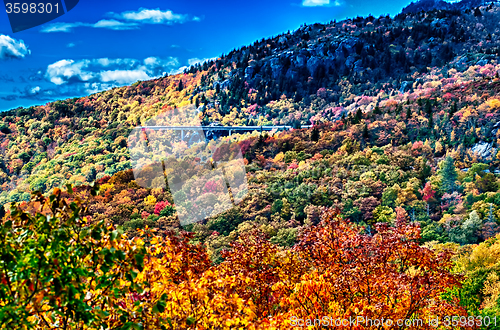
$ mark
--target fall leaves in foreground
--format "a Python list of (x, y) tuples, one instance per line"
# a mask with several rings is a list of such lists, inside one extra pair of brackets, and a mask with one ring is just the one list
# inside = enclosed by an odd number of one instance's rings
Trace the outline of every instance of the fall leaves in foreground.
[(400, 219), (394, 228), (384, 224), (377, 225), (376, 234), (370, 236), (363, 233), (361, 228), (342, 219), (338, 212), (331, 210), (325, 212), (319, 225), (303, 231), (296, 247), (285, 249), (272, 244), (263, 233), (256, 230), (241, 236), (223, 256), (224, 262), (213, 266), (203, 246), (190, 244), (190, 234), (155, 233), (147, 229), (141, 232), (138, 238), (129, 239), (118, 230), (103, 223), (89, 223), (80, 216), (88, 204), (73, 195), (71, 188), (67, 194), (58, 190), (46, 198), (38, 193), (27, 207), (13, 204), (1, 227), (0, 308), (0, 323), (6, 329), (289, 329), (291, 317), (315, 319), (330, 315), (333, 319), (361, 316), (372, 318), (426, 318), (430, 316), (467, 315), (456, 298), (443, 299), (443, 294), (460, 283), (460, 277), (451, 273), (451, 254), (445, 251), (439, 253), (418, 244), (419, 227)]

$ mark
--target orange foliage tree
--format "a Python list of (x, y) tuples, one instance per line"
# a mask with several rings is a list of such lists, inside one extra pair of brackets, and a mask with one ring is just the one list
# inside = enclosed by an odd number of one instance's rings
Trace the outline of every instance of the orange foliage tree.
[[(22, 209), (15, 206), (2, 227), (5, 243), (3, 252), (16, 257), (17, 263), (4, 258), (3, 265), (12, 270), (0, 273), (0, 311), (4, 311), (4, 321), (27, 328), (42, 329), (64, 325), (63, 329), (96, 329), (102, 327), (112, 329), (288, 329), (297, 324), (296, 320), (324, 320), (355, 319), (358, 323), (344, 326), (353, 329), (381, 328), (358, 320), (424, 320), (417, 328), (434, 328), (428, 323), (428, 318), (468, 315), (457, 300), (445, 299), (443, 294), (460, 283), (460, 277), (451, 273), (450, 251), (437, 252), (419, 245), (420, 231), (419, 226), (401, 221), (394, 227), (377, 223), (375, 235), (364, 234), (362, 228), (342, 219), (338, 211), (326, 210), (320, 224), (303, 229), (298, 244), (291, 248), (285, 248), (272, 244), (262, 232), (255, 230), (239, 237), (223, 255), (224, 262), (217, 265), (211, 263), (204, 246), (192, 244), (193, 234), (166, 232), (157, 233), (146, 228), (134, 239), (129, 239), (108, 225), (86, 223), (79, 216), (81, 201), (72, 202), (61, 197), (58, 190), (48, 198), (40, 196)], [(44, 244), (44, 237), (66, 230), (68, 235), (57, 235), (57, 245), (52, 244), (50, 248), (58, 253), (60, 261), (37, 262), (37, 240)], [(13, 221), (28, 221), (30, 237), (29, 244), (14, 245), (14, 241), (25, 242), (21, 226), (11, 233)], [(48, 222), (61, 228), (30, 226), (30, 222), (43, 224)], [(321, 328), (319, 323), (309, 323), (314, 328)], [(65, 277), (58, 275), (63, 266)], [(26, 297), (25, 304), (16, 303)], [(17, 235), (13, 242), (8, 235)], [(47, 274), (47, 278), (40, 278), (39, 274)], [(13, 288), (19, 289), (19, 294), (13, 293)], [(47, 207), (48, 213), (43, 211), (43, 205)]]

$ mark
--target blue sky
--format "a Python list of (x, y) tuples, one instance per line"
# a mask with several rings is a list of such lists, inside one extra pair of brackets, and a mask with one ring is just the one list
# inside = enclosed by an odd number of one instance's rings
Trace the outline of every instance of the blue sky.
[(175, 72), (197, 61), (215, 57), (263, 38), (294, 30), (304, 23), (327, 22), (334, 19), (339, 20), (349, 17), (372, 15), (394, 15), (411, 2), (407, 0), (382, 1), (376, 0), (294, 0), (212, 1), (184, 0), (178, 1), (160, 0), (122, 1), (100, 0), (81, 0), (74, 9), (55, 20), (29, 30), (13, 33), (6, 12), (0, 11), (0, 111), (22, 106), (27, 107), (69, 97), (82, 96), (113, 87), (131, 84), (138, 80), (144, 80)]

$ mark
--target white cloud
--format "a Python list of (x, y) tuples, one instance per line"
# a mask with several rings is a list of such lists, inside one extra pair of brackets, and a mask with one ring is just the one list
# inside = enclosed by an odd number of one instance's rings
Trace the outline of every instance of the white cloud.
[(156, 65), (157, 65), (161, 63), (160, 59), (156, 57), (149, 57), (145, 59), (144, 60), (144, 64), (147, 65), (151, 65), (149, 66)]
[(89, 66), (90, 62), (89, 60), (83, 60), (76, 62), (73, 60), (68, 60), (64, 59), (66, 60), (61, 60), (49, 65), (45, 74), (45, 76), (48, 80), (57, 85), (61, 85), (67, 83), (71, 81), (78, 81), (82, 82), (87, 81), (95, 77), (93, 73), (89, 71), (84, 70)]
[(183, 14), (177, 14), (169, 10), (162, 11), (158, 8), (154, 9), (141, 8), (136, 11), (129, 11), (118, 13), (110, 12), (106, 15), (112, 19), (102, 19), (95, 23), (74, 22), (70, 23), (60, 22), (49, 24), (43, 27), (40, 32), (44, 33), (63, 32), (67, 33), (72, 32), (74, 28), (80, 27), (101, 28), (113, 30), (130, 30), (140, 28), (140, 24), (163, 24), (170, 25), (176, 23), (184, 23), (188, 21), (200, 21), (202, 18)]
[(120, 84), (130, 84), (131, 82), (135, 82), (139, 80), (147, 80), (152, 78), (144, 71), (142, 70), (112, 70), (108, 71), (104, 71), (99, 73), (101, 82), (114, 82)]
[[(115, 18), (120, 19), (127, 21), (140, 22), (144, 24), (165, 24), (182, 23), (188, 21), (189, 19), (188, 15), (180, 14), (176, 14), (169, 10), (163, 11), (158, 8), (156, 9), (151, 9), (141, 8), (137, 11), (129, 11), (123, 12), (119, 14), (113, 13), (109, 13), (109, 15)], [(200, 20), (196, 16), (193, 20)]]
[(117, 67), (123, 68), (127, 68), (131, 69), (137, 66), (141, 63), (139, 60), (127, 58), (119, 58), (115, 59), (103, 58), (98, 58), (100, 59), (95, 59), (94, 58), (93, 63), (99, 66), (106, 67), (114, 66)]
[(35, 95), (39, 93), (41, 89), (40, 86), (36, 86), (36, 87), (30, 89), (29, 92), (31, 95)]
[(308, 7), (327, 6), (341, 6), (342, 4), (343, 3), (339, 0), (336, 0), (331, 2), (330, 0), (303, 0), (302, 5), (303, 6)]
[(208, 60), (210, 60), (210, 58), (198, 59), (200, 58), (190, 58), (192, 59), (188, 59), (188, 62), (189, 66), (195, 65), (197, 64), (201, 64)]
[(45, 74), (45, 78), (54, 84), (59, 86), (64, 85), (77, 85), (79, 88), (86, 87), (90, 93), (96, 90), (102, 90), (113, 87), (131, 84), (139, 80), (144, 80), (153, 79), (162, 76), (167, 72), (172, 73), (179, 65), (177, 58), (171, 57), (165, 58), (149, 57), (141, 61), (135, 59), (121, 58), (115, 59), (103, 58), (77, 61), (69, 59), (60, 60), (48, 66)]
[(109, 20), (103, 19), (94, 24), (92, 27), (97, 28), (103, 28), (115, 30), (127, 30), (136, 29), (140, 26), (136, 23), (124, 22), (122, 22), (112, 19)]
[(19, 59), (23, 58), (31, 53), (31, 52), (25, 44), (23, 40), (18, 40), (14, 39), (9, 36), (0, 34), (0, 60), (11, 59)]
[(46, 25), (45, 27), (40, 30), (40, 32), (47, 33), (59, 32), (63, 32), (67, 33), (72, 32), (74, 28), (81, 27), (101, 28), (113, 30), (125, 30), (138, 29), (139, 27), (138, 23), (122, 22), (112, 19), (108, 20), (104, 19), (93, 24), (89, 23), (77, 22), (70, 23), (58, 22)]
[(57, 22), (55, 23), (49, 24), (45, 26), (40, 31), (44, 33), (61, 32), (72, 32), (73, 29), (77, 27), (88, 26), (92, 26), (92, 24), (84, 23), (80, 22), (68, 23), (61, 22)]
[(145, 59), (144, 60), (144, 64), (148, 67), (152, 68), (157, 67), (175, 67), (179, 66), (179, 62), (177, 58), (173, 57), (170, 57), (166, 59), (161, 59), (157, 57), (149, 57)]
[(71, 48), (75, 47), (76, 45), (77, 44), (70, 42), (72, 43), (68, 43), (66, 46), (66, 47)]
[[(24, 89), (14, 88), (14, 94), (4, 96), (0, 95), (0, 99), (6, 100), (29, 99), (48, 101), (58, 98), (83, 96), (134, 83), (139, 80), (147, 80), (162, 77), (167, 73), (173, 74), (180, 64), (177, 58), (173, 57), (160, 58), (156, 57), (149, 57), (141, 60), (128, 58), (103, 58), (78, 60), (68, 59), (63, 59), (48, 65), (45, 72), (37, 72), (30, 81), (37, 83), (31, 85), (27, 85)], [(46, 80), (45, 84), (41, 85), (40, 80)]]

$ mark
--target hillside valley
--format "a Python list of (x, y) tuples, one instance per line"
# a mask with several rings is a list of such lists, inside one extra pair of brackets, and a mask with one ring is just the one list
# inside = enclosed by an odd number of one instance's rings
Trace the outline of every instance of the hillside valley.
[[(121, 226), (128, 240), (121, 248), (131, 256), (133, 238), (140, 239), (152, 261), (144, 266), (158, 283), (168, 278), (171, 291), (185, 298), (195, 291), (201, 301), (226, 302), (227, 311), (218, 305), (190, 304), (173, 294), (166, 298), (160, 289), (135, 289), (133, 302), (118, 303), (124, 315), (142, 315), (129, 312), (144, 302), (140, 311), (159, 324), (208, 328), (219, 322), (203, 314), (206, 308), (235, 326), (286, 329), (291, 316), (331, 315), (344, 318), (361, 310), (366, 315), (395, 317), (445, 315), (500, 317), (500, 249), (500, 41), (500, 3), (469, 0), (453, 3), (424, 0), (409, 5), (397, 16), (361, 17), (309, 25), (235, 49), (215, 59), (189, 67), (185, 72), (85, 96), (0, 113), (0, 203), (5, 206), (5, 223), (36, 223), (55, 218), (72, 227), (71, 221), (85, 217), (85, 224), (99, 226), (106, 237), (106, 226)], [(218, 210), (213, 197), (226, 189), (223, 182), (214, 180), (202, 185), (188, 179), (179, 191), (139, 185), (132, 170), (129, 133), (161, 115), (175, 114), (170, 125), (194, 125), (193, 117), (176, 115), (188, 108), (195, 109), (196, 119), (203, 125), (244, 126), (291, 125), (294, 129), (281, 132), (256, 132), (220, 137), (221, 144), (228, 150), (241, 151), (249, 191), (236, 206), (196, 223), (181, 226), (174, 201), (192, 198), (197, 209)], [(189, 174), (209, 171), (200, 157), (210, 158), (215, 142), (193, 147), (196, 156), (175, 160), (167, 175), (182, 181)], [(178, 136), (155, 145), (169, 157), (187, 146)], [(387, 304), (388, 315), (375, 314), (373, 304)], [(171, 257), (173, 268), (164, 265), (162, 255)], [(148, 277), (141, 269), (135, 276), (147, 282)], [(348, 300), (351, 290), (356, 291), (356, 304)], [(97, 245), (102, 234), (90, 235)], [(204, 315), (195, 320), (188, 310)], [(375, 293), (363, 283), (368, 277)], [(300, 300), (313, 292), (311, 301)], [(166, 300), (175, 312), (166, 311)], [(43, 235), (56, 232), (55, 225)], [(455, 328), (473, 328), (468, 323)], [(17, 226), (21, 238), (24, 225)]]

